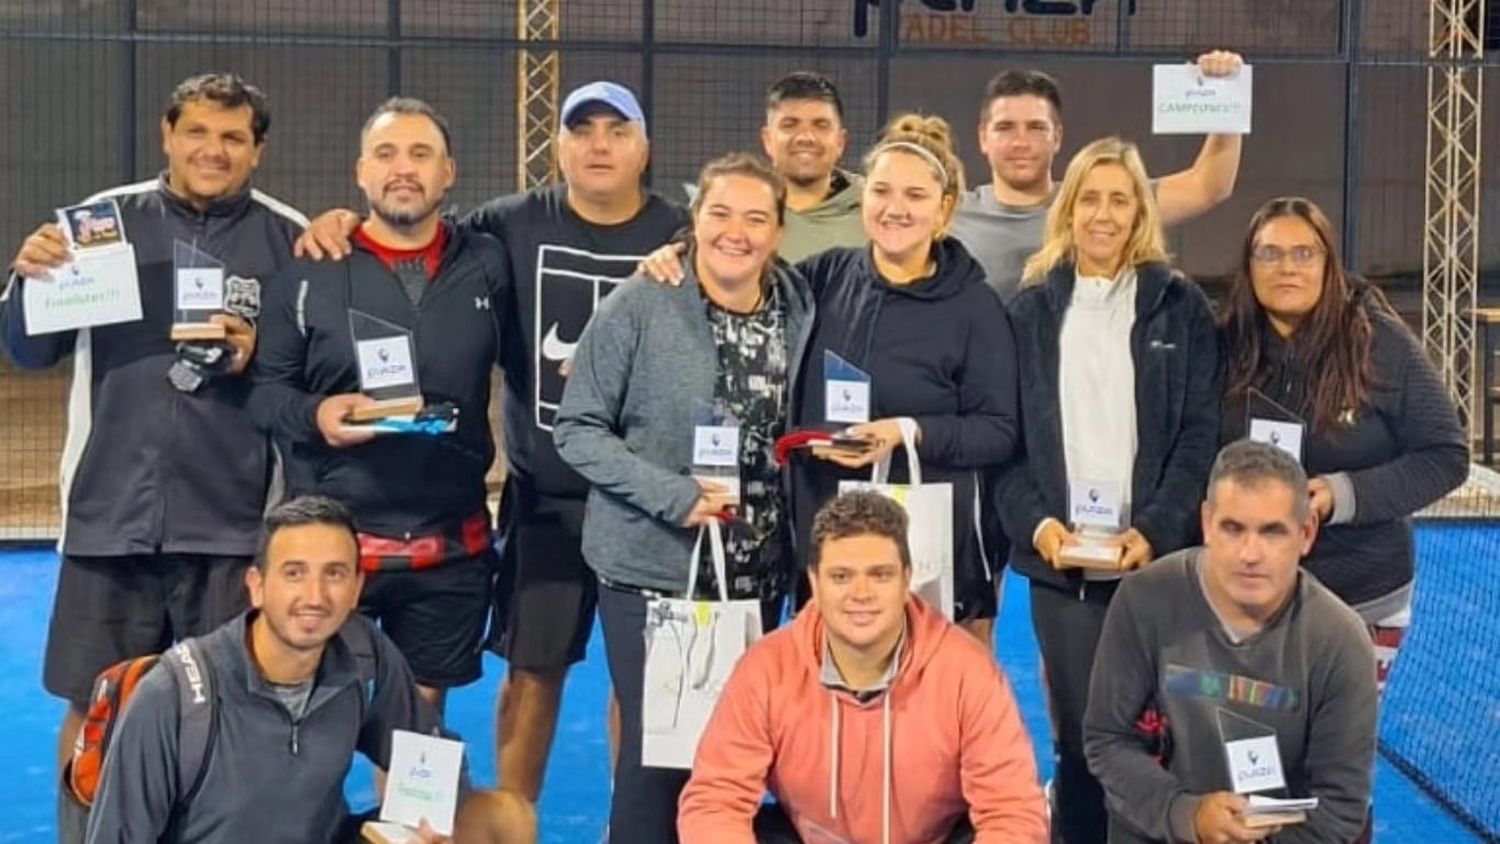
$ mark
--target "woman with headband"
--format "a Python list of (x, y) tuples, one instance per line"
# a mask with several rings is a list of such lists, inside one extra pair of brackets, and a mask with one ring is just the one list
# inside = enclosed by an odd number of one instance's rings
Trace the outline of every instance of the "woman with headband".
[[(978, 520), (981, 479), (987, 470), (1009, 461), (1018, 447), (1017, 387), (1011, 326), (997, 295), (987, 286), (982, 268), (959, 242), (947, 236), (962, 187), (962, 167), (952, 149), (948, 124), (940, 118), (908, 115), (893, 120), (866, 158), (862, 214), (869, 247), (831, 249), (799, 264), (817, 294), (819, 311), (793, 419), (799, 428), (846, 424), (863, 415), (870, 421), (848, 425), (844, 435), (864, 441), (864, 449), (818, 449), (813, 457), (795, 459), (792, 466), (792, 499), (799, 554), (806, 564), (807, 534), (815, 511), (838, 492), (840, 481), (868, 479), (872, 465), (891, 458), (893, 483), (908, 479), (904, 439), (913, 439), (924, 483), (951, 483), (953, 488), (954, 618), (988, 644), (997, 607), (995, 572), (1004, 561), (987, 559)], [(829, 399), (830, 384), (841, 381), (828, 362), (841, 362), (869, 379), (867, 406), (843, 407)]]
[(1071, 161), (1046, 222), (1044, 245), (1026, 264), (1021, 291), (1010, 306), (1021, 373), (1025, 456), (1000, 475), (996, 502), (1014, 546), (1011, 563), (1029, 579), (1033, 625), (1044, 662), (1057, 761), (1052, 793), (1053, 840), (1073, 844), (1106, 841), (1105, 798), (1084, 757), (1083, 723), (1095, 650), (1108, 607), (1122, 574), (1196, 542), (1199, 511), (1219, 436), (1220, 352), (1209, 301), (1199, 287), (1169, 266), (1159, 213), (1137, 147), (1114, 137), (1086, 145)]

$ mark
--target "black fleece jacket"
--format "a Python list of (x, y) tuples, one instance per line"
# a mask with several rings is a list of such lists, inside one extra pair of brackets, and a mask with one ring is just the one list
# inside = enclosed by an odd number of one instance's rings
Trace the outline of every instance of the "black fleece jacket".
[[(296, 261), (288, 267), (265, 306), (259, 348), (251, 370), (256, 384), (248, 405), (257, 424), (291, 442), (290, 495), (317, 492), (340, 500), (350, 508), (360, 530), (387, 537), (438, 533), (485, 509), (485, 476), (496, 452), (487, 416), (491, 379), (504, 349), (502, 333), (511, 299), (510, 279), (500, 246), (491, 236), (451, 232), (437, 274), (414, 306), (396, 275), (359, 243), (346, 261)], [(427, 404), (450, 402), (459, 409), (456, 432), (440, 436), (382, 436), (361, 445), (336, 449), (327, 445), (316, 425), (317, 406), (329, 395), (359, 392), (360, 382), (350, 325), (350, 310), (359, 310), (412, 332), (419, 386)]]
[[(1157, 557), (1194, 544), (1198, 537), (1200, 504), (1217, 447), (1223, 374), (1219, 344), (1209, 301), (1197, 285), (1163, 263), (1146, 263), (1137, 267), (1136, 315), (1128, 351), (1134, 362), (1138, 444), (1132, 475), (1132, 525), (1148, 540)], [(1078, 585), (1080, 572), (1059, 573), (1041, 559), (1031, 543), (1036, 528), (1047, 516), (1068, 522), (1068, 480), (1062, 429), (1059, 384), (1060, 337), (1063, 318), (1071, 302), (1076, 276), (1072, 263), (1055, 267), (1041, 284), (1024, 289), (1010, 304), (1021, 384), (1024, 456), (1000, 474), (995, 486), (996, 500), (1007, 533), (1014, 541), (1011, 562), (1019, 573), (1064, 589)]]
[[(816, 293), (818, 316), (797, 401), (795, 419), (797, 427), (826, 427), (823, 373), (824, 351), (832, 351), (872, 376), (871, 420), (912, 416), (921, 428), (920, 457), (924, 482), (953, 483), (955, 584), (983, 577), (986, 566), (975, 516), (980, 474), (1009, 460), (1015, 452), (1018, 432), (1016, 371), (1010, 322), (997, 295), (987, 286), (982, 268), (958, 241), (948, 238), (935, 245), (936, 271), (931, 278), (904, 285), (889, 284), (875, 269), (870, 247), (832, 249), (797, 265)], [(793, 501), (800, 559), (806, 563), (811, 520), (818, 507), (834, 496), (841, 479), (868, 479), (869, 471), (850, 471), (823, 460), (799, 459), (793, 467)], [(892, 481), (901, 482), (907, 478), (905, 454), (898, 448), (893, 460)], [(955, 617), (966, 617), (966, 608), (958, 605)], [(964, 589), (955, 588), (961, 603)]]

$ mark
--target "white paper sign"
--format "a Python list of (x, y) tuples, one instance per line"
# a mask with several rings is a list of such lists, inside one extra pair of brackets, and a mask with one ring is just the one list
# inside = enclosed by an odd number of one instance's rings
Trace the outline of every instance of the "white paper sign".
[(738, 467), (740, 429), (736, 426), (716, 426), (701, 425), (695, 426), (694, 437), (693, 462), (697, 466)]
[(1122, 504), (1119, 489), (1114, 483), (1084, 480), (1070, 480), (1070, 519), (1073, 525), (1098, 527), (1114, 531), (1120, 529)]
[(1154, 134), (1250, 134), (1251, 128), (1252, 84), (1253, 73), (1250, 65), (1243, 65), (1233, 77), (1205, 77), (1191, 64), (1155, 65), (1153, 71), (1152, 130)]
[(1284, 788), (1285, 784), (1279, 750), (1275, 736), (1263, 736), (1227, 742), (1225, 748), (1230, 770), (1231, 785), (1234, 792), (1240, 794)]
[(388, 387), (410, 385), (415, 382), (411, 347), (408, 337), (398, 335), (357, 341), (356, 345), (359, 361), (362, 390), (367, 392)]
[(105, 325), (137, 321), (143, 317), (134, 249), (129, 243), (77, 252), (75, 261), (61, 266), (51, 272), (50, 278), (25, 280), (22, 284), (22, 302), (28, 336)]
[(1298, 423), (1256, 418), (1251, 418), (1248, 437), (1253, 441), (1272, 445), (1282, 450), (1300, 462), (1302, 457), (1302, 443), (1304, 426)]
[(217, 312), (223, 310), (224, 298), (224, 270), (220, 267), (203, 268), (177, 268), (176, 273), (176, 306), (179, 311)]
[(402, 730), (394, 730), (392, 738), (392, 751), (384, 799), (379, 819), (415, 828), (425, 819), (438, 833), (452, 835), (464, 752), (464, 743)]
[(827, 421), (849, 424), (865, 423), (869, 421), (870, 409), (870, 383), (862, 381), (829, 379), (825, 383), (825, 416)]

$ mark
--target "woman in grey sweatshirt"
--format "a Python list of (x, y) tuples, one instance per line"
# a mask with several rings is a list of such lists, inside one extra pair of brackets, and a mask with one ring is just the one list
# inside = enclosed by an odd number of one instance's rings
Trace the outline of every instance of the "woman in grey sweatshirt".
[[(641, 763), (644, 636), (647, 603), (652, 597), (684, 595), (697, 530), (726, 512), (734, 485), (723, 474), (712, 480), (695, 480), (694, 465), (704, 463), (713, 435), (729, 448), (725, 475), (738, 478), (739, 493), (725, 535), (727, 593), (731, 599), (760, 599), (767, 608), (779, 605), (790, 569), (786, 497), (774, 459), (774, 443), (783, 432), (813, 318), (813, 298), (802, 277), (773, 260), (784, 222), (785, 186), (767, 165), (747, 155), (730, 155), (706, 166), (693, 207), (693, 237), (686, 282), (674, 288), (637, 277), (625, 282), (600, 305), (579, 341), (553, 435), (560, 455), (591, 484), (583, 529), (583, 555), (599, 579), (599, 608), (612, 680), (621, 711), (622, 733), (609, 821), (619, 841), (675, 842), (676, 805), (687, 771), (644, 768)], [(699, 595), (717, 596), (720, 590), (710, 566), (700, 565)]]

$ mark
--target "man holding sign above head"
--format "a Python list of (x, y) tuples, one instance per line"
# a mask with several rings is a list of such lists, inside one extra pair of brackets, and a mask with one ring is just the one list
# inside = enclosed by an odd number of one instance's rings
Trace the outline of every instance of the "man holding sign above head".
[(487, 418), (491, 377), (502, 354), (502, 329), (511, 297), (508, 267), (494, 238), (455, 230), (440, 218), (440, 207), (457, 175), (445, 119), (419, 99), (395, 98), (377, 107), (361, 131), (361, 153), (355, 173), (372, 211), (354, 235), (354, 251), (345, 262), (294, 262), (267, 303), (250, 407), (257, 422), (290, 442), (296, 482), (348, 505), (360, 530), (360, 566), (369, 579), (360, 604), (401, 648), (428, 700), (441, 711), (446, 689), (477, 681), (495, 563), (485, 480), (495, 449)]
[[(1062, 98), (1058, 83), (1049, 74), (1034, 70), (1010, 70), (997, 75), (988, 84), (981, 105), (978, 141), (990, 167), (992, 181), (965, 193), (953, 223), (953, 233), (983, 266), (988, 282), (1007, 302), (1019, 291), (1025, 261), (1041, 248), (1047, 214), (1058, 193), (1052, 167), (1063, 141)], [(1163, 224), (1171, 226), (1203, 214), (1229, 197), (1235, 184), (1242, 148), (1242, 135), (1228, 132), (1209, 132), (1197, 158), (1189, 168), (1152, 181)], [(1210, 85), (1226, 84), (1240, 75), (1244, 60), (1236, 53), (1219, 50), (1206, 53), (1182, 68)]]
[(1105, 788), (1110, 842), (1198, 842), (1202, 844), (1239, 844), (1273, 838), (1278, 842), (1348, 842), (1360, 839), (1371, 795), (1376, 731), (1376, 693), (1372, 650), (1363, 621), (1300, 564), (1318, 537), (1318, 519), (1310, 502), (1307, 476), (1292, 457), (1274, 446), (1242, 439), (1226, 447), (1216, 459), (1200, 514), (1205, 545), (1170, 554), (1125, 579), (1110, 606), (1098, 645), (1083, 730), (1089, 765)]
[[(60, 757), (69, 754), (97, 673), (116, 661), (161, 650), (177, 638), (209, 631), (244, 608), (243, 572), (254, 550), (274, 468), (267, 442), (242, 409), (250, 383), (242, 374), (254, 351), (262, 288), (290, 258), (292, 242), (306, 221), (295, 211), (249, 186), (265, 147), (271, 117), (264, 93), (231, 74), (208, 74), (187, 79), (174, 90), (160, 125), (167, 168), (153, 180), (109, 189), (61, 213), (58, 222), (37, 228), (20, 247), (0, 307), (0, 336), (8, 356), (21, 368), (41, 369), (73, 357), (73, 383), (61, 470), (64, 532), (59, 548), (63, 558), (43, 675), (47, 690), (72, 703), (59, 738)], [(172, 328), (185, 311), (210, 329), (198, 340), (175, 342)]]

